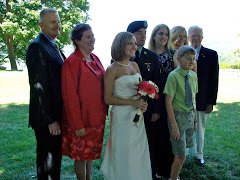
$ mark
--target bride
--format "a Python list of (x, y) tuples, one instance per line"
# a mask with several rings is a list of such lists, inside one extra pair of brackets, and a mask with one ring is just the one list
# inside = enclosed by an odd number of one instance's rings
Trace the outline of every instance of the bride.
[(106, 180), (152, 180), (149, 151), (143, 116), (141, 115), (138, 123), (132, 122), (135, 116), (138, 108), (144, 113), (147, 109), (147, 103), (142, 100), (137, 98), (136, 93), (137, 84), (140, 82), (141, 78), (140, 71), (137, 63), (130, 61), (129, 58), (134, 58), (137, 48), (135, 36), (128, 32), (119, 32), (112, 43), (111, 52), (112, 58), (115, 60), (113, 64), (108, 67), (104, 76), (104, 95), (105, 103), (109, 105), (114, 105), (111, 111), (110, 124), (110, 132), (101, 169)]

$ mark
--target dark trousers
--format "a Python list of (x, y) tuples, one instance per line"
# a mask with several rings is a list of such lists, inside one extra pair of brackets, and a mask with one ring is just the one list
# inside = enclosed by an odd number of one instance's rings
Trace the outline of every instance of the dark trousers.
[(62, 155), (62, 135), (54, 136), (49, 133), (49, 131), (48, 127), (43, 127), (45, 128), (36, 129), (38, 130), (34, 129), (37, 142), (37, 161), (36, 159), (37, 167), (37, 175), (39, 180), (46, 180), (50, 179), (55, 180), (60, 180), (61, 163)]
[(162, 114), (160, 118), (155, 122), (151, 122), (151, 118), (152, 114), (150, 113), (144, 113), (146, 131), (148, 139), (149, 149), (151, 162), (153, 179), (157, 179), (156, 178), (155, 176), (157, 172), (159, 176), (170, 177), (171, 167), (174, 157), (172, 153), (171, 143), (169, 137), (169, 133), (166, 114)]

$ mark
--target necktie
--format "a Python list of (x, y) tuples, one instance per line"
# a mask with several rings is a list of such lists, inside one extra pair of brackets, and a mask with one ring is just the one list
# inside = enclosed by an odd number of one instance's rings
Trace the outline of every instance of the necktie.
[(58, 45), (55, 43), (54, 46), (60, 56), (62, 60), (63, 62), (64, 60), (59, 49)]
[(189, 81), (188, 77), (189, 79), (189, 75), (188, 73), (185, 77), (185, 84), (186, 98), (186, 105), (189, 107), (191, 107), (193, 103), (192, 100), (192, 96), (191, 87)]
[(138, 63), (139, 59), (140, 61), (139, 51), (137, 50), (135, 54), (135, 58), (134, 61)]

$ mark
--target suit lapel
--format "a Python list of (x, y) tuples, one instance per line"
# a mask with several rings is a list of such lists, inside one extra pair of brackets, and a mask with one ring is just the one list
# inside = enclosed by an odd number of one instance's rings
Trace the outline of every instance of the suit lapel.
[(89, 69), (99, 78), (99, 77), (94, 70), (89, 63), (86, 63)]
[(145, 48), (143, 46), (140, 57), (140, 63), (143, 59), (144, 61), (147, 57), (147, 52)]
[(202, 46), (200, 50), (199, 57), (198, 58), (198, 62), (199, 60), (202, 61), (205, 59), (205, 48)]
[[(44, 48), (48, 51), (50, 56), (52, 56), (52, 59), (58, 61), (62, 66), (63, 62), (63, 61), (56, 49), (55, 49), (46, 37), (42, 34), (40, 34), (40, 37), (44, 43)], [(64, 55), (63, 57), (65, 57)]]
[(106, 73), (105, 72), (104, 68), (100, 62), (99, 59), (94, 56), (93, 57), (99, 69), (101, 70), (102, 74)]
[[(80, 50), (76, 48), (76, 50), (75, 50), (78, 55), (79, 57), (80, 55), (80, 59), (85, 61), (86, 64), (89, 69), (99, 78), (98, 73), (97, 75), (94, 69), (93, 69), (89, 63), (87, 63), (83, 55)], [(104, 74), (104, 69), (101, 64), (97, 57), (93, 54), (91, 54), (91, 55), (93, 59), (96, 63), (97, 67), (100, 69), (103, 74)]]

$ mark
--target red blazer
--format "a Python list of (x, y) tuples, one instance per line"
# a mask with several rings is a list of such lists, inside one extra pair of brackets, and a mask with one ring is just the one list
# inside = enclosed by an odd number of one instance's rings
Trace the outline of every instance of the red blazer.
[[(69, 124), (70, 128), (74, 130), (78, 130), (84, 128), (89, 128), (105, 124), (106, 114), (107, 116), (108, 106), (104, 102), (104, 91), (103, 76), (99, 77), (94, 70), (86, 61), (83, 55), (77, 47), (74, 53), (69, 56), (64, 62), (62, 69), (62, 92), (64, 112), (66, 113), (63, 120), (64, 125), (65, 121)], [(98, 57), (92, 53), (91, 54), (97, 66), (101, 71), (103, 75), (105, 71)]]

